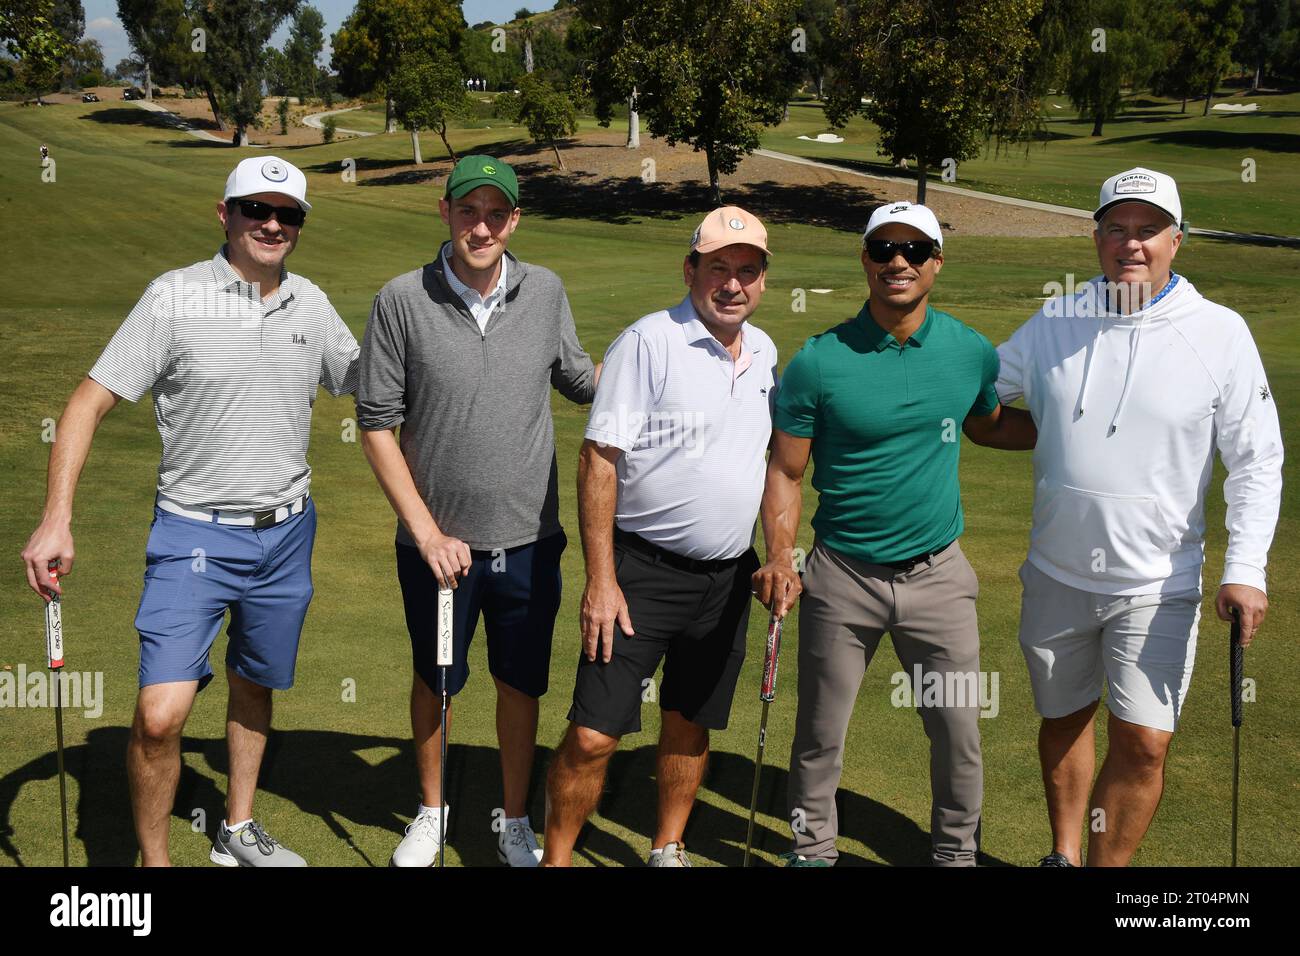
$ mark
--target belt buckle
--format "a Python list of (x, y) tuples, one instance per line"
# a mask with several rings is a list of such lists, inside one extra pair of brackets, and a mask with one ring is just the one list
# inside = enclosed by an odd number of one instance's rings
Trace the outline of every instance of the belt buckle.
[(276, 509), (271, 509), (254, 513), (253, 529), (258, 530), (272, 526), (276, 523)]

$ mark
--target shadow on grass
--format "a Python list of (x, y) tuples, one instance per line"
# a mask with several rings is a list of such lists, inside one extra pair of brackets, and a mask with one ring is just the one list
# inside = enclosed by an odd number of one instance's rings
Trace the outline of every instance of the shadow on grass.
[(1201, 130), (1172, 130), (1164, 132), (1105, 138), (1106, 145), (1140, 142), (1162, 145), (1216, 149), (1241, 150), (1262, 150), (1276, 152), (1300, 152), (1300, 134), (1241, 130)]
[[(304, 813), (318, 817), (369, 866), (385, 866), (388, 858), (371, 858), (353, 839), (350, 826), (388, 829), (395, 849), (419, 797), (411, 740), (327, 731), (273, 731), (259, 777), (259, 790), (289, 800)], [(82, 843), (89, 866), (133, 866), (137, 857), (125, 769), (128, 727), (92, 729), (85, 744), (66, 749), (65, 770), (77, 784), (78, 804), (68, 810), (74, 838)], [(589, 824), (578, 841), (577, 854), (594, 861), (593, 853), (624, 866), (643, 866), (656, 824), (655, 745), (620, 749), (611, 761), (599, 812), (604, 818), (640, 835), (634, 846)], [(499, 752), (492, 747), (451, 744), (448, 752), (448, 805), (466, 809), (452, 816), (447, 840), (465, 866), (499, 866), (492, 814), (501, 801)], [(929, 836), (908, 818), (867, 797), (841, 790), (837, 797), (841, 834), (862, 841), (890, 865), (927, 865)], [(741, 865), (747, 820), (746, 812), (722, 809), (701, 801), (694, 808), (684, 839), (692, 854), (727, 865)], [(58, 769), (52, 751), (0, 778), (0, 851), (19, 867), (27, 865), (9, 820), (12, 807), (25, 784), (54, 779)], [(224, 815), (224, 796), (214, 778), (183, 762), (173, 815), (191, 825), (201, 809), (209, 839)], [(747, 808), (753, 776), (753, 760), (729, 753), (714, 753), (703, 788)], [(764, 770), (759, 797), (760, 814), (783, 818), (788, 773), (770, 766)], [(213, 773), (223, 777), (229, 772), (225, 740), (184, 737), (182, 752), (199, 755)], [(538, 747), (527, 807), (539, 833), (544, 819), (544, 776), (553, 751)], [(756, 824), (755, 848), (775, 855), (788, 848), (788, 832)], [(58, 846), (58, 806), (50, 804), (46, 845)], [(373, 767), (361, 754), (376, 747), (396, 750)], [(874, 865), (873, 861), (844, 853), (839, 865)], [(272, 834), (285, 832), (285, 820), (267, 819)], [(1006, 865), (985, 857), (984, 864)]]

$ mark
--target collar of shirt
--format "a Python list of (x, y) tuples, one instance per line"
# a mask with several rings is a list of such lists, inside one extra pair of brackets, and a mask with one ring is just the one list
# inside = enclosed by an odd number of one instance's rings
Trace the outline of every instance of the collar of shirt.
[[(688, 294), (675, 310), (671, 310), (681, 325), (687, 344), (693, 344), (703, 341), (708, 341), (731, 360), (730, 352), (707, 328), (699, 318), (695, 307)], [(737, 374), (750, 366), (754, 356), (759, 350), (757, 343), (746, 345), (753, 337), (744, 336), (749, 324), (746, 320), (741, 327), (741, 342), (740, 357), (735, 360)]]
[(451, 243), (446, 243), (443, 248), (442, 254), (445, 275), (450, 288), (468, 305), (479, 304), (492, 307), (499, 298), (504, 296), (506, 289), (508, 266), (508, 257), (503, 253), (500, 262), (500, 272), (498, 282), (488, 295), (484, 297), (461, 281), (454, 270), (450, 254), (451, 250)]
[[(889, 347), (900, 349), (902, 348), (892, 334), (888, 332), (875, 322), (870, 313), (869, 300), (863, 306), (856, 319), (869, 347), (874, 351), (880, 352)], [(934, 317), (934, 308), (927, 304), (925, 317), (921, 325), (907, 340), (906, 346), (922, 347), (932, 325)]]
[[(228, 259), (228, 247), (224, 243), (212, 260), (214, 280), (218, 291), (227, 291), (233, 286), (237, 286), (236, 291), (243, 295), (245, 285), (252, 294), (253, 285), (242, 278), (234, 269)], [(282, 264), (280, 274), (280, 282), (277, 293), (264, 303), (268, 312), (285, 305), (294, 298), (291, 281), (293, 277)]]

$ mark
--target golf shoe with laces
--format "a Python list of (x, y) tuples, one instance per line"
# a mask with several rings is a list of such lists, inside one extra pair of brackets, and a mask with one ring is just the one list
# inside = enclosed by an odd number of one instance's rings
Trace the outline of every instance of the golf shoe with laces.
[(1038, 867), (1059, 868), (1075, 868), (1075, 866), (1069, 859), (1059, 852), (1054, 851), (1038, 861)]
[(285, 847), (267, 833), (260, 823), (252, 821), (234, 831), (230, 831), (223, 820), (219, 827), (210, 856), (211, 862), (228, 867), (303, 867), (308, 865), (301, 856)]
[[(422, 808), (417, 813), (416, 818), (406, 828), (404, 838), (394, 852), (390, 861), (390, 867), (430, 867), (436, 863), (439, 847), (438, 831), (441, 814), (437, 808)], [(444, 811), (449, 821), (449, 806)], [(445, 841), (445, 823), (443, 837)]]
[(652, 850), (648, 862), (649, 867), (691, 867), (692, 865), (686, 855), (683, 842), (668, 842), (662, 850)]
[(501, 862), (511, 867), (533, 868), (539, 865), (542, 853), (538, 846), (535, 834), (529, 823), (518, 820), (510, 820), (500, 834), (498, 844), (498, 857)]

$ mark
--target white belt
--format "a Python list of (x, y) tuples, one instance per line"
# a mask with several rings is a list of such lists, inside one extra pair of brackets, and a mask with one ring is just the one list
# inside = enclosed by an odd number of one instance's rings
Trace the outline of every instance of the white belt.
[(160, 495), (156, 498), (158, 507), (167, 512), (199, 521), (257, 528), (262, 528), (272, 526), (302, 512), (309, 496), (303, 495), (283, 506), (259, 511), (227, 511), (208, 509), (197, 509), (189, 507)]

